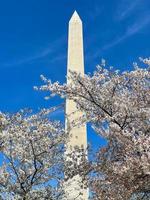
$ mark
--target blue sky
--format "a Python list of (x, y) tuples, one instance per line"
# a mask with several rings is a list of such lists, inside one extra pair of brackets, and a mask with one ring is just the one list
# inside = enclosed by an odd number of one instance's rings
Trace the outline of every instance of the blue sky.
[(131, 64), (138, 59), (139, 56), (145, 57), (149, 57), (150, 45), (150, 0), (62, 0), (4, 0), (0, 0), (0, 111), (6, 111), (13, 112), (25, 107), (31, 108), (35, 110), (42, 107), (48, 107), (59, 103), (58, 97), (50, 101), (43, 100), (44, 95), (33, 90), (33, 85), (41, 85), (40, 74), (43, 74), (54, 81), (58, 80), (65, 83), (66, 66), (68, 22), (74, 10), (77, 10), (83, 22), (84, 28), (84, 41), (85, 63), (85, 72), (92, 72), (103, 57), (110, 64), (121, 70), (131, 69)]

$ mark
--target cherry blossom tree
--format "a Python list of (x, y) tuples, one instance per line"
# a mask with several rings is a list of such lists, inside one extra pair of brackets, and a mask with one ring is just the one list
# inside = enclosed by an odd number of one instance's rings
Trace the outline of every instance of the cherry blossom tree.
[[(69, 84), (60, 85), (59, 82), (51, 83), (51, 81), (42, 76), (41, 77), (46, 84), (37, 89), (44, 91), (49, 91), (50, 94), (47, 99), (54, 95), (58, 95), (63, 98), (67, 98), (74, 101), (79, 109), (83, 111), (84, 115), (77, 121), (70, 122), (73, 126), (86, 122), (91, 122), (95, 131), (106, 139), (108, 143), (106, 147), (99, 150), (96, 155), (96, 161), (90, 163), (88, 168), (84, 167), (84, 175), (88, 175), (89, 186), (91, 189), (92, 195), (92, 199), (97, 200), (126, 200), (132, 198), (140, 199), (149, 198), (150, 190), (150, 73), (149, 69), (150, 65), (150, 59), (145, 59), (139, 58), (142, 62), (140, 67), (137, 63), (134, 63), (134, 69), (131, 71), (122, 72), (116, 71), (111, 67), (108, 69), (103, 59), (101, 65), (97, 66), (97, 71), (92, 75), (86, 75), (83, 77), (75, 72), (71, 72), (69, 77), (71, 80)], [(90, 172), (93, 175), (89, 176)]]
[(37, 114), (33, 114), (29, 112), (21, 111), (17, 113), (12, 115), (0, 113), (0, 149), (2, 157), (3, 162), (0, 168), (0, 195), (1, 199), (15, 199), (20, 200), (34, 199), (39, 199), (43, 200), (47, 199), (51, 200), (56, 199), (60, 199), (63, 192), (61, 188), (61, 184), (63, 176), (63, 161), (64, 143), (67, 137), (64, 131), (62, 124), (58, 121), (50, 121), (49, 116), (52, 110), (51, 109), (47, 110), (44, 109)]

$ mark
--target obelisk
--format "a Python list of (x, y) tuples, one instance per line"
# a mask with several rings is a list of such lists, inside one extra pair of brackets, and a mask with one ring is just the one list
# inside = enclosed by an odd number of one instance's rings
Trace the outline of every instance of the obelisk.
[[(82, 75), (84, 75), (84, 63), (83, 42), (83, 35), (82, 22), (77, 12), (75, 11), (71, 18), (69, 22), (69, 29), (68, 46), (68, 50), (67, 71), (67, 75), (68, 77), (70, 71), (74, 71)], [(66, 153), (70, 153), (75, 150), (76, 147), (86, 150), (87, 146), (87, 135), (86, 126), (85, 124), (81, 126), (72, 128), (69, 133), (70, 137), (69, 136), (69, 141), (66, 145)], [(79, 175), (74, 176), (76, 177), (70, 179), (66, 184), (65, 188), (65, 192), (67, 195), (67, 200), (88, 200), (88, 189), (82, 188), (81, 184), (79, 183), (83, 181)], [(81, 111), (77, 110), (76, 104), (71, 100), (66, 99), (66, 113), (67, 117), (66, 122), (66, 130), (68, 130), (69, 123), (77, 119), (82, 115)], [(67, 79), (67, 84), (71, 83), (71, 79)]]

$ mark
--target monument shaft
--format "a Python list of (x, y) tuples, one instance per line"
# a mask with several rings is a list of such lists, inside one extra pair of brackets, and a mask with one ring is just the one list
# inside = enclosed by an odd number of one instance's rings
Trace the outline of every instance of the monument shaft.
[[(83, 37), (82, 22), (77, 13), (75, 12), (72, 17), (69, 23), (69, 29), (68, 48), (68, 54), (67, 71), (67, 75), (69, 75), (69, 70), (74, 71), (81, 74), (82, 75), (84, 75), (84, 64), (83, 45)], [(70, 145), (73, 146), (77, 146), (81, 147), (82, 144), (85, 149), (87, 145), (86, 131), (86, 127), (84, 124), (82, 127), (78, 128), (74, 128), (69, 134), (73, 136), (70, 139)], [(75, 103), (71, 100), (66, 100), (66, 113), (68, 116), (68, 121), (71, 121), (79, 118), (82, 114), (79, 110), (78, 112)], [(67, 80), (68, 84), (70, 80)], [(67, 127), (67, 122), (66, 125)]]
[[(69, 70), (74, 71), (81, 74), (82, 75), (84, 75), (84, 63), (83, 42), (83, 37), (82, 22), (76, 11), (75, 11), (70, 21), (69, 22), (69, 29), (68, 48), (68, 52), (67, 71), (67, 75), (69, 75)], [(81, 148), (86, 150), (87, 144), (87, 139), (86, 126), (85, 124), (80, 127), (76, 127), (70, 130), (69, 135), (70, 133), (70, 139), (68, 143), (66, 145), (66, 153), (71, 153), (71, 151), (75, 149), (75, 147)], [(87, 200), (88, 198), (88, 191), (87, 189), (83, 189), (81, 185), (80, 187), (80, 182), (82, 182), (81, 177), (78, 175), (73, 178), (70, 179), (66, 185), (65, 189), (67, 194), (67, 200), (75, 200), (73, 199), (80, 200)], [(74, 120), (78, 119), (82, 115), (81, 111), (77, 110), (76, 105), (72, 100), (67, 99), (66, 102), (66, 113), (67, 117), (66, 122), (66, 130), (68, 130), (69, 122), (71, 122)], [(70, 80), (67, 79), (67, 83), (70, 83)], [(82, 193), (82, 195), (79, 194)]]

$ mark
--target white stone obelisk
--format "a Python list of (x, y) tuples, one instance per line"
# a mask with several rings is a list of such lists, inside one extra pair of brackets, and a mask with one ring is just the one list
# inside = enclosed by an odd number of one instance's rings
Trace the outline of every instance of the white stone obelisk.
[[(84, 63), (83, 42), (83, 37), (82, 22), (79, 16), (76, 11), (75, 11), (69, 22), (69, 29), (68, 48), (68, 52), (67, 71), (67, 75), (69, 75), (69, 70), (78, 72), (82, 75), (84, 75)], [(88, 200), (88, 189), (82, 188), (80, 184), (82, 180), (80, 176), (78, 175), (70, 179), (66, 184), (65, 188), (65, 192), (67, 196), (67, 200), (75, 200), (73, 199), (80, 200)], [(77, 147), (85, 149), (87, 148), (87, 136), (86, 125), (82, 125), (81, 127), (76, 127), (74, 128), (69, 132), (70, 138), (69, 142), (66, 145), (66, 153), (70, 153), (71, 152)], [(66, 130), (68, 129), (69, 123), (70, 122), (77, 119), (82, 115), (81, 111), (77, 110), (76, 105), (76, 104), (71, 100), (66, 99), (66, 115), (68, 116), (66, 120)], [(67, 79), (67, 83), (70, 83), (70, 80)]]

